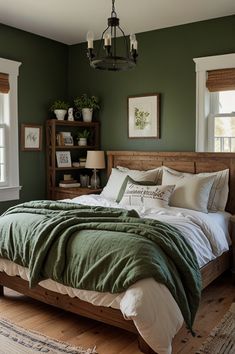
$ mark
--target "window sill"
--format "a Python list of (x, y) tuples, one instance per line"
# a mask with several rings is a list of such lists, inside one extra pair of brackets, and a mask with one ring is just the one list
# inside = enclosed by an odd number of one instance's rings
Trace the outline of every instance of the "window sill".
[(17, 186), (19, 187), (1, 187), (0, 190), (0, 202), (14, 200), (19, 200), (20, 198), (19, 193), (21, 189), (21, 186)]

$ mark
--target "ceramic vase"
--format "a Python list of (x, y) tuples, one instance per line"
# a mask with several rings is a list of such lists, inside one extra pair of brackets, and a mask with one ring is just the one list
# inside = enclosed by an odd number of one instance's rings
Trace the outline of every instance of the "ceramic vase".
[(79, 146), (86, 146), (87, 144), (87, 138), (79, 138), (78, 143)]
[(83, 108), (82, 111), (83, 121), (86, 122), (91, 122), (92, 120), (93, 109), (91, 108), (92, 109), (88, 108)]
[(54, 112), (56, 116), (57, 119), (60, 120), (64, 120), (65, 116), (67, 112), (67, 110), (57, 109), (55, 110), (54, 111)]

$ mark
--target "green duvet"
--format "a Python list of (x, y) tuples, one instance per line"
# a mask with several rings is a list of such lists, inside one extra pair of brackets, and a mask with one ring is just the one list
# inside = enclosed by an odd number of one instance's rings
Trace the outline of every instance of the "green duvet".
[(118, 293), (124, 291), (138, 280), (151, 277), (157, 281), (167, 286), (180, 308), (187, 325), (191, 328), (200, 299), (201, 281), (200, 273), (194, 252), (185, 241), (177, 229), (167, 224), (155, 220), (139, 218), (136, 212), (119, 209), (86, 206), (62, 202), (46, 201), (27, 202), (11, 208), (0, 218), (0, 257), (8, 259), (18, 264), (29, 268), (30, 276), (30, 286), (34, 287), (39, 281), (45, 278), (50, 278), (60, 283), (76, 288), (104, 292)]

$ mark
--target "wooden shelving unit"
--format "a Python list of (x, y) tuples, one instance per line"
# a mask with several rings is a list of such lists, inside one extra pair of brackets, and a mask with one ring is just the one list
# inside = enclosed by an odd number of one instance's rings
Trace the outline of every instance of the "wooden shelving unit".
[[(87, 150), (98, 150), (100, 146), (100, 122), (91, 122), (89, 123), (77, 121), (72, 122), (66, 121), (60, 121), (56, 119), (46, 121), (46, 139), (47, 161), (47, 198), (54, 200), (66, 198), (72, 198), (84, 194), (98, 193), (101, 191), (88, 188), (62, 188), (58, 187), (59, 180), (62, 179), (63, 172), (71, 173), (78, 181), (80, 173), (85, 170), (85, 167), (57, 167), (56, 156), (56, 151), (71, 151), (72, 159), (75, 155), (76, 161), (82, 156), (86, 156)], [(56, 135), (63, 131), (75, 133), (79, 128), (89, 129), (93, 133), (88, 146), (80, 146), (76, 145), (70, 146), (65, 145), (61, 146), (57, 146)]]

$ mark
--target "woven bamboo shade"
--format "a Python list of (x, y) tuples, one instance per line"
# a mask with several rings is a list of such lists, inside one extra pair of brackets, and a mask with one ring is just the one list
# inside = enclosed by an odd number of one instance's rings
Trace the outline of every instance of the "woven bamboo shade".
[(8, 93), (10, 89), (9, 82), (9, 76), (8, 74), (0, 73), (0, 93)]
[(208, 76), (206, 84), (206, 86), (210, 92), (224, 91), (231, 90), (235, 90), (235, 68), (230, 68), (232, 69), (224, 69), (208, 71)]

